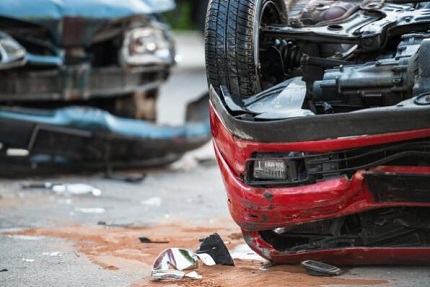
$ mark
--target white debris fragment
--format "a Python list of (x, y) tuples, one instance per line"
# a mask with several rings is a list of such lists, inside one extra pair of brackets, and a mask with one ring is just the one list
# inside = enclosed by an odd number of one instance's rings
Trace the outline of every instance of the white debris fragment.
[(42, 255), (43, 256), (55, 257), (59, 257), (63, 256), (63, 253), (61, 252), (55, 251), (57, 252), (43, 252)]
[(209, 266), (215, 266), (216, 264), (214, 260), (209, 254), (205, 253), (199, 253), (201, 254), (196, 254), (201, 261), (202, 261), (204, 265)]
[(9, 235), (7, 236), (14, 239), (27, 240), (33, 241), (40, 240), (41, 240), (45, 238), (44, 236), (36, 236), (20, 235)]
[(35, 260), (36, 259), (23, 258), (22, 261), (25, 262), (34, 262)]
[(75, 208), (76, 213), (77, 212), (84, 213), (101, 214), (105, 212), (105, 209), (103, 208)]
[(81, 183), (60, 183), (45, 182), (41, 183), (25, 183), (21, 184), (21, 189), (47, 189), (52, 191), (58, 194), (69, 195), (84, 195), (91, 194), (95, 196), (99, 196), (102, 194), (101, 190), (93, 186), (87, 184)]
[(147, 199), (149, 200), (141, 201), (142, 206), (143, 205), (158, 207), (161, 206), (162, 201), (161, 198), (157, 197), (153, 197), (151, 198)]
[(253, 260), (265, 262), (266, 260), (253, 251), (248, 245), (244, 244), (240, 245), (239, 245), (230, 252), (233, 259), (248, 260)]
[(192, 271), (192, 272), (185, 274), (185, 277), (191, 278), (192, 279), (199, 280), (203, 279), (203, 276), (199, 274), (195, 271)]
[(71, 183), (69, 184), (56, 184), (52, 185), (51, 190), (56, 193), (60, 194), (64, 194), (79, 195), (91, 194), (95, 196), (99, 196), (102, 194), (101, 190), (90, 185), (81, 183)]

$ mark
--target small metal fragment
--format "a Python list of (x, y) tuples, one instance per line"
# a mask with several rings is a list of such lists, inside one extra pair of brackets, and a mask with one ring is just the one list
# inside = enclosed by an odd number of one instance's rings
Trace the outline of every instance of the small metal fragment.
[(153, 280), (157, 280), (182, 279), (185, 275), (185, 273), (180, 271), (194, 269), (198, 268), (198, 263), (197, 258), (194, 253), (190, 251), (185, 249), (175, 248), (171, 248), (165, 250), (158, 256), (153, 265), (151, 276)]

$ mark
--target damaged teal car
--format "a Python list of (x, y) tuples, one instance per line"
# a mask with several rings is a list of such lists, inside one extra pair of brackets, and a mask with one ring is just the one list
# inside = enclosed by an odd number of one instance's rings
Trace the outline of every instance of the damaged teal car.
[[(156, 103), (160, 85), (168, 78), (171, 68), (175, 63), (174, 43), (170, 29), (161, 14), (174, 8), (175, 2), (168, 0), (39, 0), (2, 0), (0, 7), (0, 165), (37, 168), (48, 166), (72, 166), (83, 168), (150, 166), (169, 163), (177, 159), (185, 152), (203, 144), (211, 137), (206, 114), (200, 110), (206, 108), (203, 100), (191, 104), (188, 111), (189, 119), (183, 127), (168, 127), (156, 125)], [(11, 150), (25, 151), (18, 156), (12, 155)]]

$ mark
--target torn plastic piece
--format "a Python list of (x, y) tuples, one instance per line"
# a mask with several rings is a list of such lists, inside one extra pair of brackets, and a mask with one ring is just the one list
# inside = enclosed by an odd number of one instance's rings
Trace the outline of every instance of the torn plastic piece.
[(339, 275), (343, 272), (338, 267), (313, 260), (306, 260), (301, 262), (301, 265), (305, 267), (306, 271), (309, 275), (316, 276), (334, 276)]
[(200, 247), (196, 253), (199, 254), (205, 253), (211, 256), (215, 262), (215, 263), (219, 265), (223, 265), (234, 266), (234, 262), (228, 250), (220, 236), (216, 233), (215, 233), (204, 239)]
[[(165, 250), (158, 256), (153, 265), (151, 276), (153, 280), (181, 279), (185, 276), (185, 272), (177, 272), (184, 270), (194, 269), (198, 267), (198, 263), (197, 258), (194, 253), (190, 251), (185, 249), (175, 248), (171, 248)], [(171, 269), (172, 266), (175, 269)]]
[(139, 241), (142, 243), (148, 243), (161, 244), (165, 244), (170, 242), (166, 240), (153, 240), (147, 237), (139, 237)]
[(0, 269), (0, 272), (8, 272), (9, 270), (5, 268), (4, 269)]
[(101, 190), (90, 185), (81, 183), (54, 183), (46, 182), (44, 183), (29, 183), (21, 184), (21, 188), (23, 189), (38, 188), (49, 189), (56, 193), (60, 194), (83, 195), (87, 194), (91, 194), (95, 196), (99, 196), (102, 194)]

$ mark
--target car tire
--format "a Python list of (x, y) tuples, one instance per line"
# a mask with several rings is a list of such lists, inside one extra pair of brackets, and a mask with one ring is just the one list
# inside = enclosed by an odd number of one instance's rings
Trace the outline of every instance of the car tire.
[(218, 0), (210, 0), (206, 23), (205, 40), (206, 68), (208, 83), (218, 91), (220, 86), (227, 86), (234, 101), (238, 103), (270, 86), (276, 83), (268, 83), (260, 60), (261, 56), (260, 29), (264, 24), (288, 23), (287, 8), (284, 0), (238, 0), (234, 1)]

